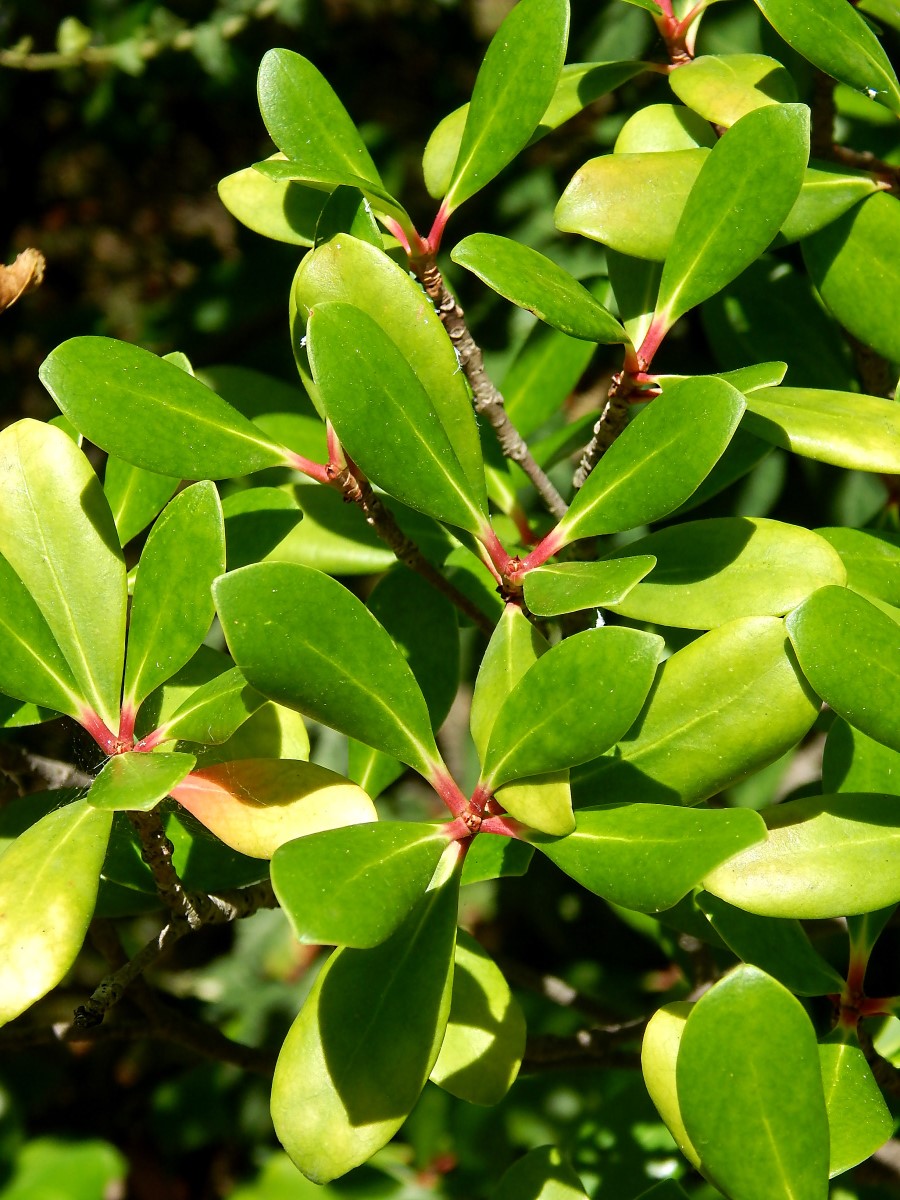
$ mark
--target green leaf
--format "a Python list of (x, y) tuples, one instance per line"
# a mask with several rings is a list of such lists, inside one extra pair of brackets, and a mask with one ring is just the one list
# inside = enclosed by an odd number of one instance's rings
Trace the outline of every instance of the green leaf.
[(757, 391), (746, 396), (748, 412), (744, 422), (745, 427), (756, 436), (806, 457), (847, 468), (873, 472), (900, 473), (900, 405), (882, 398), (837, 391), (776, 387)]
[(277, 1061), (272, 1092), (272, 1116), (278, 1138), (298, 1168), (316, 1183), (325, 1183), (368, 1160), (395, 1133), (416, 1103), (438, 1056), (449, 1015), (457, 909), (458, 874), (435, 883), (393, 935), (374, 950), (338, 949), (320, 973), (304, 1006), (288, 1034)]
[(789, 1196), (796, 1200), (825, 1200), (828, 1193), (828, 1128), (814, 1028), (800, 1003), (781, 985), (753, 966), (741, 966), (713, 986), (696, 1004), (688, 1017), (679, 1047), (676, 1070), (677, 1091), (686, 1130), (699, 1153), (704, 1171), (731, 1200), (771, 1200), (775, 1196)]
[(682, 504), (694, 492), (722, 454), (735, 431), (744, 410), (744, 400), (734, 387), (715, 377), (700, 377), (673, 385), (648, 405), (606, 452), (576, 496), (555, 532), (561, 546), (579, 538), (627, 530), (661, 519)]
[(305, 157), (298, 161), (291, 159), (284, 161), (277, 159), (268, 159), (254, 164), (253, 168), (269, 180), (278, 183), (292, 182), (332, 194), (339, 189), (352, 188), (362, 193), (375, 212), (397, 222), (410, 236), (412, 232), (411, 220), (403, 207), (380, 183), (371, 181), (366, 177), (349, 170), (337, 169), (331, 170), (311, 165)]
[(277, 241), (310, 248), (314, 243), (316, 224), (326, 200), (321, 191), (295, 182), (271, 180), (252, 167), (246, 167), (221, 179), (217, 186), (219, 198), (226, 209), (241, 223), (255, 232)]
[(773, 105), (753, 110), (739, 119), (710, 152), (688, 197), (665, 262), (654, 324), (667, 331), (677, 318), (721, 290), (765, 250), (792, 209), (802, 186), (809, 150), (809, 110), (803, 105)]
[(280, 846), (296, 838), (349, 825), (377, 820), (377, 815), (370, 799), (363, 790), (344, 777), (315, 764), (284, 759), (245, 759), (219, 764), (196, 771), (170, 790), (170, 794), (199, 821), (229, 847), (251, 857), (270, 858)]
[[(709, 123), (688, 108), (681, 105), (659, 103), (642, 106), (626, 120), (616, 139), (614, 152), (618, 154), (642, 154), (650, 152), (664, 152), (704, 147), (711, 148), (717, 140), (715, 132)], [(677, 71), (669, 78), (674, 81)]]
[(569, 8), (567, 0), (519, 0), (497, 30), (478, 72), (457, 157), (442, 209), (449, 213), (491, 181), (528, 144), (555, 93), (565, 57), (568, 36)]
[(455, 246), (451, 254), (452, 260), (473, 273), (495, 291), (518, 306), (531, 312), (541, 320), (569, 336), (600, 343), (624, 343), (629, 340), (622, 326), (571, 274), (537, 251), (510, 239), (487, 233), (477, 233), (469, 236)]
[(827, 1043), (818, 1046), (830, 1135), (830, 1177), (835, 1176), (866, 1160), (892, 1136), (894, 1121), (865, 1057), (858, 1047), (846, 1044)]
[(521, 876), (526, 874), (534, 854), (534, 847), (517, 839), (503, 836), (486, 834), (473, 840), (465, 859), (461, 883), (465, 885), (510, 876)]
[(830, 527), (815, 531), (837, 550), (847, 570), (847, 585), (853, 590), (876, 597), (894, 605), (900, 605), (900, 534), (892, 534), (883, 530), (861, 530), (842, 527)]
[[(244, 759), (273, 758), (308, 760), (310, 750), (308, 734), (302, 716), (292, 709), (267, 701), (261, 705), (245, 719), (241, 719), (237, 729), (221, 743), (191, 746), (192, 751), (197, 754), (199, 764), (203, 767)], [(248, 687), (255, 700), (244, 703), (255, 703), (259, 695)], [(203, 736), (210, 736), (208, 731)]]
[(525, 577), (525, 600), (531, 612), (539, 616), (554, 616), (586, 609), (606, 606), (623, 598), (655, 566), (655, 558), (648, 557), (596, 562), (575, 562), (550, 565), (532, 570)]
[(804, 261), (810, 276), (828, 308), (846, 329), (864, 343), (893, 361), (900, 360), (900, 338), (895, 317), (900, 297), (900, 202), (893, 196), (879, 191), (802, 243)]
[(528, 838), (563, 871), (592, 892), (613, 903), (641, 912), (660, 912), (675, 905), (717, 865), (765, 839), (765, 828), (758, 814), (749, 809), (721, 810), (688, 809), (667, 805), (625, 803), (577, 810), (577, 831), (551, 843), (538, 834)]
[[(608, 246), (619, 252), (642, 260), (663, 261), (669, 252), (689, 195), (710, 153), (710, 149), (704, 148), (610, 154), (589, 160), (573, 176), (555, 208), (555, 224), (562, 232), (577, 233)], [(647, 219), (648, 210), (652, 210), (652, 222)]]
[(296, 500), (295, 489), (254, 486), (233, 492), (224, 498), (222, 506), (228, 569), (232, 570), (264, 559), (270, 556), (278, 557), (278, 550), (303, 518), (303, 513)]
[(249, 686), (239, 668), (232, 668), (216, 676), (192, 692), (157, 729), (158, 740), (173, 739), (210, 745), (218, 745), (228, 740), (244, 722), (265, 703), (263, 697)]
[(778, 241), (793, 242), (816, 233), (851, 209), (861, 201), (879, 190), (879, 184), (872, 176), (860, 171), (848, 173), (826, 163), (820, 163), (807, 169), (799, 197), (780, 230)]
[(595, 347), (580, 340), (571, 338), (537, 322), (500, 380), (500, 386), (510, 418), (524, 438), (529, 438), (557, 413), (563, 403), (575, 389), (590, 361)]
[(738, 958), (765, 971), (797, 995), (812, 996), (840, 994), (844, 987), (844, 979), (815, 951), (799, 921), (759, 916), (744, 912), (705, 892), (701, 892), (696, 901), (718, 934)]
[(813, 688), (835, 712), (864, 733), (894, 750), (900, 750), (900, 731), (896, 718), (900, 703), (900, 629), (898, 623), (865, 599), (846, 588), (826, 587), (815, 592), (791, 614), (786, 625), (802, 669)]
[(101, 865), (105, 854), (113, 814), (92, 808), (85, 800), (78, 800), (47, 814), (18, 837), (0, 859), (0, 1023), (6, 1023), (26, 1010), (62, 980), (76, 959), (94, 911)]
[(693, 641), (662, 663), (657, 682), (639, 720), (612, 755), (587, 766), (576, 774), (576, 795), (581, 803), (592, 803), (596, 798), (690, 804), (702, 801), (774, 761), (799, 742), (814, 723), (821, 705), (798, 670), (781, 620), (750, 617), (726, 624)]
[(176, 366), (139, 347), (104, 337), (85, 336), (70, 339), (56, 348), (41, 365), (39, 376), (58, 406), (91, 442), (121, 459), (146, 470), (187, 479), (214, 479), (235, 477), (287, 462), (285, 451), (196, 378)]
[(900, 901), (900, 817), (895, 796), (855, 793), (807, 797), (762, 810), (769, 832), (767, 839), (709, 873), (703, 881), (705, 889), (736, 907), (765, 916), (805, 919), (843, 916), (880, 909)]
[[(526, 671), (504, 702), (493, 725), (484, 755), (481, 782), (492, 790), (509, 781), (564, 769), (594, 758), (622, 737), (639, 713), (654, 678), (662, 642), (657, 636), (625, 628), (603, 628), (578, 633), (553, 647)], [(603, 695), (603, 704), (587, 705), (584, 697)]]
[(328, 454), (327, 434), (320, 416), (299, 382), (289, 383), (265, 373), (244, 367), (216, 364), (199, 371), (197, 377), (274, 442), (317, 462), (326, 462)]
[(718, 360), (723, 366), (732, 366), (761, 358), (781, 359), (789, 364), (790, 381), (797, 386), (851, 389), (857, 386), (855, 366), (839, 325), (825, 310), (805, 270), (796, 270), (782, 258), (765, 255), (702, 307), (703, 326)]
[(95, 1200), (99, 1197), (112, 1195), (125, 1188), (129, 1169), (127, 1160), (113, 1145), (98, 1139), (79, 1138), (78, 1142), (47, 1136), (30, 1138), (16, 1154), (11, 1176), (5, 1178), (2, 1200)]
[(649, 329), (656, 303), (662, 268), (661, 263), (627, 256), (607, 246), (606, 253), (607, 269), (618, 312), (633, 344), (638, 347), (643, 341)]
[(338, 582), (319, 572), (298, 565), (270, 563), (247, 567), (220, 578), (214, 586), (217, 608), (232, 655), (251, 685), (264, 695), (406, 762), (428, 778), (440, 762), (425, 701), (412, 673), (393, 640), (362, 603)]
[(587, 1200), (586, 1193), (579, 1178), (557, 1147), (544, 1146), (530, 1151), (511, 1166), (502, 1177), (496, 1191), (492, 1193), (491, 1200)]
[(645, 1030), (641, 1050), (641, 1068), (648, 1093), (681, 1152), (695, 1168), (701, 1168), (700, 1157), (685, 1129), (679, 1103), (676, 1081), (676, 1066), (679, 1049), (685, 1026), (695, 1002), (675, 1001), (660, 1007), (651, 1017)]
[(11, 697), (28, 701), (71, 716), (77, 716), (84, 706), (75, 678), (39, 608), (16, 573), (4, 558), (0, 556), (0, 660), (0, 691)]
[(712, 518), (667, 527), (628, 545), (626, 555), (654, 555), (658, 561), (652, 572), (621, 601), (608, 607), (633, 619), (658, 622), (675, 627), (709, 629), (744, 616), (776, 616), (788, 612), (818, 588), (846, 582), (846, 571), (838, 555), (822, 537), (800, 527), (764, 518)]
[(521, 779), (498, 788), (493, 799), (509, 814), (531, 828), (553, 836), (564, 836), (575, 830), (575, 823), (568, 769), (544, 774), (532, 779)]
[(493, 1106), (501, 1101), (515, 1080), (525, 1049), (526, 1027), (524, 1016), (499, 968), (474, 938), (460, 930), (457, 935), (451, 1004), (447, 1029), (438, 1058), (430, 1075), (431, 1081), (455, 1096), (474, 1104)]
[(146, 697), (188, 662), (206, 637), (215, 612), (211, 589), (213, 580), (225, 570), (225, 536), (222, 509), (214, 484), (202, 481), (183, 491), (170, 503), (153, 527), (142, 552), (133, 593), (125, 673), (124, 704), (135, 712)]
[(125, 546), (128, 542), (150, 524), (173, 496), (179, 485), (179, 479), (142, 470), (114, 456), (108, 456), (104, 472), (103, 488), (115, 522), (121, 545)]
[(900, 753), (865, 735), (837, 716), (834, 721), (826, 739), (822, 767), (822, 787), (824, 792), (870, 792), (900, 795)]
[(384, 241), (370, 204), (358, 188), (343, 186), (331, 193), (323, 208), (316, 226), (315, 246), (331, 241), (335, 236), (346, 233), (374, 247), (380, 251), (384, 251)]
[(280, 847), (273, 857), (271, 871), (273, 888), (299, 942), (315, 945), (342, 945), (365, 949), (379, 945), (396, 930), (425, 892), (449, 839), (439, 826), (429, 824), (393, 821), (355, 825), (299, 838)]
[[(479, 485), (472, 482), (456, 454), (448, 434), (410, 363), (395, 343), (365, 312), (342, 302), (330, 302), (317, 307), (309, 319), (309, 352), (316, 384), (327, 415), (350, 455), (371, 480), (410, 507), (478, 535), (487, 527), (487, 499), (482, 478)], [(383, 419), (373, 426), (371, 412), (381, 412)]]
[[(645, 63), (637, 61), (614, 61), (610, 62), (570, 64), (563, 66), (552, 98), (529, 142), (534, 143), (579, 113), (589, 104), (626, 82), (645, 69)], [(468, 117), (469, 105), (465, 104), (442, 119), (429, 137), (423, 156), (422, 164), (425, 183), (429, 195), (440, 200), (448, 190)]]
[(307, 59), (287, 49), (272, 49), (265, 54), (260, 65), (258, 81), (258, 95), (261, 114), (272, 139), (285, 156), (313, 173), (313, 177), (346, 174), (355, 175), (377, 185), (381, 184), (380, 176), (356, 128), (343, 105), (322, 74)]
[(94, 781), (88, 794), (88, 802), (94, 808), (113, 811), (150, 811), (173, 790), (197, 764), (195, 756), (183, 753), (123, 753), (110, 758)]
[(669, 83), (676, 96), (691, 109), (714, 124), (729, 127), (747, 113), (763, 106), (797, 101), (797, 91), (792, 77), (778, 61), (761, 54), (701, 55), (669, 75)]
[(112, 731), (118, 728), (127, 593), (125, 567), (112, 516), (100, 485), (86, 457), (62, 431), (29, 419), (7, 427), (0, 435), (0, 551), (35, 600), (75, 678), (80, 693)]
[(476, 678), (470, 711), (470, 728), (479, 759), (483, 761), (492, 730), (498, 714), (505, 701), (526, 672), (549, 648), (549, 644), (541, 632), (526, 618), (518, 604), (507, 603), (491, 637)]
[(825, 73), (859, 91), (863, 92), (895, 112), (900, 114), (900, 86), (886, 53), (865, 21), (842, 0), (767, 0), (755, 0), (765, 18), (791, 47)]
[[(482, 451), (465, 377), (460, 371), (455, 351), (432, 305), (424, 303), (421, 286), (379, 249), (348, 235), (338, 235), (306, 257), (295, 275), (292, 298), (297, 310), (293, 333), (296, 353), (301, 335), (305, 335), (309, 310), (331, 300), (350, 303), (376, 321), (409, 363), (429, 397), (433, 407), (474, 490), (483, 489)], [(302, 375), (305, 352), (299, 353), (298, 360)]]

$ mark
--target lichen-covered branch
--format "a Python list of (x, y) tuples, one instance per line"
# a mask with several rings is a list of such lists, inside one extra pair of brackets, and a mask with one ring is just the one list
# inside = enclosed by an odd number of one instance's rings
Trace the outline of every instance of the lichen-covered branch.
[(502, 395), (487, 375), (481, 351), (468, 328), (462, 308), (446, 287), (441, 273), (433, 257), (411, 258), (411, 264), (436, 309), (456, 351), (458, 360), (472, 390), (475, 412), (485, 416), (496, 433), (503, 454), (522, 468), (537, 491), (549, 512), (559, 521), (565, 514), (568, 506), (550, 479), (534, 459), (526, 443), (509, 418)]

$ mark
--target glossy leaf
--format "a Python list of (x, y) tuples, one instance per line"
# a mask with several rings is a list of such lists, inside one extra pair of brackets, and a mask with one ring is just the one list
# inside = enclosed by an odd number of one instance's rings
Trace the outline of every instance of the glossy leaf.
[(458, 889), (456, 875), (432, 887), (390, 938), (372, 950), (339, 949), (321, 971), (280, 1052), (273, 1081), (272, 1114), (277, 1136), (297, 1167), (311, 1180), (322, 1184), (364, 1162), (391, 1138), (416, 1103), (438, 1056), (450, 1009)]
[(336, 236), (346, 233), (380, 250), (384, 251), (384, 241), (370, 203), (357, 187), (340, 187), (331, 193), (323, 208), (316, 226), (315, 246), (330, 241)]
[(158, 729), (158, 740), (171, 739), (215, 745), (225, 742), (255, 712), (265, 703), (263, 697), (249, 686), (238, 668), (232, 668), (221, 673), (196, 689), (177, 707)]
[(841, 0), (816, 0), (815, 4), (793, 0), (755, 0), (762, 14), (789, 45), (825, 73), (859, 91), (863, 92), (895, 112), (900, 113), (900, 87), (888, 57), (865, 20)]
[[(652, 684), (661, 647), (661, 638), (624, 627), (584, 631), (557, 644), (526, 671), (504, 702), (493, 725), (484, 755), (481, 781), (493, 790), (509, 781), (564, 769), (594, 758), (617, 741), (633, 723)], [(603, 696), (603, 705), (586, 704), (586, 697)]]
[(807, 169), (798, 199), (781, 228), (778, 241), (790, 242), (806, 238), (824, 228), (864, 199), (879, 190), (879, 185), (871, 176), (861, 171), (849, 173), (824, 163), (819, 163)]
[(357, 825), (298, 838), (281, 846), (273, 857), (271, 871), (273, 887), (299, 941), (315, 945), (345, 945), (363, 949), (378, 945), (393, 933), (424, 894), (448, 841), (440, 826), (416, 822), (392, 821)]
[(900, 405), (882, 398), (845, 392), (784, 387), (778, 387), (754, 392), (746, 396), (748, 412), (743, 425), (756, 436), (804, 456), (846, 468), (873, 472), (900, 473)]
[(514, 603), (507, 603), (492, 635), (478, 671), (470, 711), (470, 729), (479, 758), (483, 761), (493, 727), (504, 703), (523, 676), (549, 648), (549, 643), (535, 625), (526, 618), (520, 606)]
[(562, 546), (579, 538), (630, 529), (663, 518), (684, 502), (704, 479), (723, 452), (736, 429), (744, 409), (743, 397), (731, 385), (713, 377), (702, 377), (675, 384), (653, 402), (620, 435), (587, 478), (555, 532)]
[(107, 460), (104, 473), (103, 488), (113, 516), (122, 546), (126, 545), (134, 537), (150, 524), (173, 496), (178, 487), (179, 479), (142, 470), (112, 455)]
[[(638, 61), (614, 61), (608, 62), (569, 64), (562, 67), (553, 96), (530, 140), (530, 145), (579, 113), (589, 104), (627, 81), (645, 69), (645, 64)], [(468, 117), (469, 105), (465, 104), (442, 119), (429, 137), (422, 159), (423, 174), (428, 193), (435, 199), (441, 199), (448, 190)]]
[(214, 615), (211, 583), (225, 569), (225, 534), (221, 503), (213, 483), (205, 482), (193, 485), (173, 499), (153, 526), (142, 553), (133, 592), (125, 672), (124, 703), (134, 711), (154, 689), (186, 664), (205, 639)]
[(315, 175), (353, 174), (380, 185), (380, 176), (357, 130), (343, 105), (325, 78), (312, 63), (297, 53), (279, 48), (268, 51), (260, 64), (258, 90), (260, 110), (267, 129), (276, 145), (288, 159), (294, 160)]
[(529, 838), (550, 860), (588, 890), (613, 903), (642, 912), (658, 912), (672, 907), (716, 865), (765, 839), (765, 827), (759, 815), (750, 810), (699, 810), (665, 805), (624, 804), (577, 810), (577, 831), (552, 843), (537, 835)]
[[(689, 108), (682, 105), (660, 103), (643, 106), (629, 116), (616, 138), (614, 152), (618, 154), (639, 154), (693, 149), (699, 147), (711, 148), (716, 142), (716, 135), (710, 124)], [(673, 73), (669, 80), (674, 81), (677, 73)]]
[(305, 155), (300, 160), (271, 158), (254, 164), (253, 168), (270, 181), (280, 184), (292, 182), (331, 194), (340, 189), (351, 188), (361, 192), (375, 212), (396, 222), (411, 236), (412, 228), (409, 217), (402, 205), (381, 184), (351, 170), (336, 168), (332, 170), (311, 164)]
[(553, 616), (585, 609), (606, 606), (624, 598), (631, 589), (652, 570), (656, 560), (649, 556), (628, 559), (552, 564), (528, 572), (525, 578), (524, 592), (526, 605), (537, 616)]
[(251, 857), (270, 858), (281, 845), (296, 838), (349, 825), (377, 820), (370, 798), (357, 786), (343, 776), (312, 763), (282, 759), (245, 759), (204, 768), (190, 775), (170, 791), (171, 795), (198, 820), (228, 846)]
[(105, 854), (113, 813), (96, 810), (84, 800), (77, 800), (42, 817), (14, 841), (0, 862), (0, 1024), (12, 1020), (57, 985), (69, 971), (80, 949), (93, 913), (101, 867)]
[[(205, 767), (238, 760), (261, 758), (278, 758), (308, 761), (310, 754), (309, 737), (302, 716), (291, 709), (267, 700), (245, 719), (241, 720), (235, 731), (221, 743), (194, 745), (190, 748), (197, 754), (199, 766)], [(259, 694), (248, 688), (254, 695), (254, 705)]]
[[(291, 295), (297, 311), (294, 327), (295, 352), (298, 338), (306, 333), (309, 310), (330, 300), (343, 301), (365, 311), (398, 346), (426, 392), (473, 489), (483, 489), (482, 452), (465, 377), (460, 371), (455, 351), (431, 305), (423, 303), (422, 288), (408, 273), (375, 247), (348, 235), (338, 235), (305, 258), (296, 274)], [(303, 374), (303, 354), (297, 356)]]
[(607, 246), (606, 253), (608, 275), (620, 317), (634, 345), (639, 346), (643, 341), (649, 329), (655, 309), (662, 269), (661, 263), (627, 256)]
[(856, 374), (851, 355), (837, 323), (825, 310), (805, 270), (796, 270), (783, 260), (766, 254), (702, 307), (703, 326), (718, 360), (723, 366), (730, 367), (763, 358), (784, 360), (789, 366), (791, 383), (799, 386), (850, 389), (856, 387)]
[[(662, 262), (669, 252), (689, 195), (711, 151), (704, 147), (660, 152), (616, 153), (589, 160), (576, 173), (566, 188), (555, 210), (555, 225), (563, 232), (576, 233), (602, 243), (625, 255)], [(647, 220), (647, 212), (653, 213), (652, 222)]]
[(551, 1146), (544, 1146), (530, 1151), (511, 1166), (502, 1177), (497, 1189), (492, 1193), (491, 1200), (566, 1200), (587, 1200), (586, 1194), (579, 1178), (558, 1148)]
[(59, 407), (90, 441), (134, 466), (186, 479), (217, 479), (238, 476), (285, 463), (285, 451), (196, 378), (142, 348), (104, 337), (85, 336), (69, 339), (54, 350), (40, 367), (40, 378)]
[(534, 854), (534, 848), (527, 843), (509, 837), (486, 835), (475, 839), (466, 855), (461, 881), (463, 885), (510, 876), (521, 876), (526, 874)]
[(593, 803), (600, 799), (692, 804), (709, 798), (731, 784), (773, 762), (799, 742), (814, 723), (821, 705), (799, 671), (787, 639), (782, 620), (750, 617), (723, 625), (692, 642), (662, 663), (657, 682), (640, 718), (613, 754), (576, 772), (576, 793), (581, 803)]
[(544, 774), (532, 779), (520, 779), (502, 786), (495, 793), (495, 801), (512, 816), (531, 828), (553, 836), (565, 836), (575, 829), (575, 818), (573, 813), (569, 771), (563, 770)]
[(40, 610), (25, 586), (7, 561), (0, 555), (0, 693), (76, 717), (84, 705), (73, 674)]
[(521, 1009), (499, 968), (474, 938), (460, 930), (457, 935), (451, 1004), (447, 1028), (438, 1058), (430, 1075), (431, 1081), (455, 1096), (474, 1104), (493, 1106), (501, 1101), (515, 1080), (525, 1049), (526, 1025)]
[(787, 70), (776, 60), (760, 54), (720, 54), (700, 56), (685, 64), (669, 76), (670, 85), (675, 95), (692, 110), (714, 124), (728, 128), (747, 113), (762, 106), (797, 101), (797, 93), (793, 80)]
[(112, 517), (100, 485), (86, 457), (61, 430), (26, 419), (6, 428), (0, 436), (0, 552), (34, 598), (77, 682), (79, 692), (111, 729), (117, 728), (124, 648), (125, 611), (127, 599), (125, 567)]
[[(478, 535), (486, 527), (487, 500), (483, 485), (473, 487), (438, 416), (432, 408), (429, 397), (403, 353), (372, 318), (350, 305), (332, 301), (317, 308), (309, 319), (309, 352), (314, 376), (323, 406), (343, 444), (368, 477), (410, 507)], [(371, 412), (381, 412), (383, 420), (373, 427)]]
[(697, 903), (718, 934), (738, 958), (767, 972), (796, 995), (813, 996), (840, 994), (844, 987), (844, 980), (815, 950), (799, 921), (759, 916), (747, 913), (708, 893), (699, 893)]
[(150, 811), (177, 786), (196, 765), (194, 755), (182, 753), (123, 753), (110, 758), (94, 781), (88, 794), (88, 801), (93, 808), (114, 811)]
[(895, 796), (855, 793), (826, 796), (813, 796), (786, 802), (762, 812), (770, 833), (767, 839), (714, 870), (703, 880), (705, 889), (738, 908), (768, 916), (803, 919), (844, 916), (883, 908), (900, 900), (900, 817)]
[(424, 698), (394, 641), (360, 601), (338, 582), (312, 569), (292, 564), (271, 563), (247, 567), (220, 578), (214, 586), (217, 609), (232, 655), (251, 685), (264, 695), (404, 761), (428, 777), (439, 758)]
[(279, 548), (304, 517), (291, 489), (256, 486), (230, 493), (223, 500), (222, 506), (228, 570), (232, 570), (271, 557), (278, 557)]
[(900, 298), (900, 202), (892, 195), (880, 193), (868, 198), (802, 244), (804, 260), (809, 274), (826, 305), (842, 325), (865, 344), (891, 360), (900, 360), (900, 335), (894, 318)]
[(789, 616), (786, 625), (803, 671), (812, 686), (833, 710), (864, 733), (894, 750), (900, 750), (900, 728), (896, 719), (900, 704), (900, 625), (865, 599), (846, 588), (828, 587), (815, 592)]
[(531, 312), (541, 320), (569, 336), (599, 343), (627, 343), (627, 335), (617, 320), (568, 272), (539, 252), (510, 239), (487, 233), (477, 233), (469, 236), (455, 246), (451, 254), (453, 261), (469, 270), (495, 291), (518, 306)]
[(694, 1002), (676, 1001), (662, 1006), (651, 1016), (644, 1033), (641, 1051), (641, 1065), (644, 1081), (649, 1095), (682, 1154), (696, 1169), (701, 1166), (700, 1157), (685, 1129), (678, 1097), (676, 1078), (677, 1057), (687, 1020), (694, 1006)]
[(893, 605), (900, 605), (900, 535), (883, 530), (862, 530), (843, 527), (828, 527), (816, 531), (836, 549), (847, 570), (847, 585), (853, 590), (879, 598)]
[(828, 1128), (814, 1028), (800, 1003), (781, 985), (753, 966), (741, 966), (709, 989), (691, 1010), (681, 1038), (676, 1069), (677, 1092), (685, 1127), (702, 1160), (704, 1170), (731, 1200), (769, 1200), (778, 1194), (800, 1200), (824, 1200), (828, 1193)]
[(521, 0), (506, 17), (492, 40), (477, 76), (443, 209), (449, 213), (491, 181), (528, 143), (554, 95), (565, 58), (569, 19), (568, 0)]
[(271, 375), (249, 368), (217, 364), (202, 369), (197, 376), (272, 441), (317, 462), (327, 461), (327, 434), (317, 410), (298, 382), (288, 383)]
[(830, 1177), (838, 1175), (868, 1158), (892, 1136), (894, 1120), (862, 1051), (855, 1045), (827, 1043), (818, 1046), (830, 1135)]
[(900, 796), (900, 753), (865, 735), (842, 719), (836, 717), (826, 738), (822, 767), (822, 792), (874, 792)]
[(671, 526), (628, 545), (628, 554), (656, 556), (657, 562), (652, 572), (621, 601), (609, 607), (632, 618), (658, 622), (675, 627), (709, 629), (744, 616), (782, 615), (797, 606), (817, 588), (846, 582), (846, 571), (838, 555), (824, 539), (804, 528), (762, 518), (714, 518)]
[(662, 274), (655, 324), (667, 331), (677, 318), (723, 288), (764, 251), (792, 209), (802, 186), (809, 150), (809, 111), (804, 105), (773, 105), (753, 110), (738, 120), (710, 152), (684, 206)]
[(252, 167), (246, 167), (219, 180), (217, 187), (219, 198), (227, 210), (241, 223), (255, 232), (277, 241), (310, 248), (314, 242), (316, 224), (326, 200), (323, 191), (290, 181), (277, 181), (269, 179)]

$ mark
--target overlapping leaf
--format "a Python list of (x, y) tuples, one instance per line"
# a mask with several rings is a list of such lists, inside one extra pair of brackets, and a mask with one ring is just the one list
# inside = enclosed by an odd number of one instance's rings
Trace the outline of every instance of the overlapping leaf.
[(269, 563), (246, 567), (220, 578), (214, 588), (217, 608), (231, 653), (250, 684), (263, 694), (404, 761), (428, 777), (439, 758), (425, 701), (415, 679), (393, 640), (362, 603), (338, 582), (317, 571), (294, 564)]
[(196, 764), (195, 756), (183, 753), (124, 753), (112, 757), (105, 765), (95, 780), (88, 795), (88, 800), (92, 807), (110, 811), (150, 811), (180, 783)]

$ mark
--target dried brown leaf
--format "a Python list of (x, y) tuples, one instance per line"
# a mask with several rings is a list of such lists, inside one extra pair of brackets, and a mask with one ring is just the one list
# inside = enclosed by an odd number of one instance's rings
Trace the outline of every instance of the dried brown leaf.
[(13, 264), (8, 266), (0, 265), (0, 312), (9, 307), (24, 294), (40, 285), (44, 275), (45, 259), (41, 252), (33, 248), (28, 248), (20, 253)]

